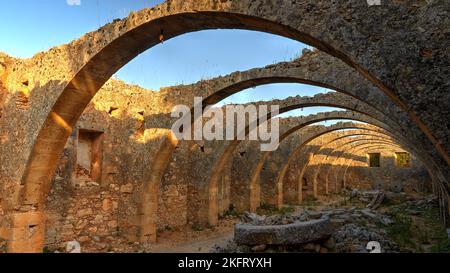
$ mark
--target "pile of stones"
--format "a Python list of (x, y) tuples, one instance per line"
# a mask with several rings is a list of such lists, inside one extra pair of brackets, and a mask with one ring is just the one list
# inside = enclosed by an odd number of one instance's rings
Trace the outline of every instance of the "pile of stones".
[(247, 213), (249, 212), (244, 213), (241, 217), (241, 221), (244, 223), (258, 226), (259, 225), (265, 226), (270, 225), (284, 225), (291, 224), (297, 222), (305, 222), (310, 220), (314, 220), (322, 218), (323, 214), (319, 212), (311, 211), (305, 211), (300, 213), (294, 214), (287, 214), (279, 215), (263, 216), (253, 213)]
[(421, 209), (428, 209), (435, 208), (439, 207), (439, 203), (437, 197), (431, 196), (430, 196), (423, 199), (408, 201), (407, 204)]
[(7, 247), (7, 245), (6, 240), (4, 240), (0, 238), (0, 253), (6, 253)]
[(394, 223), (388, 216), (368, 208), (362, 209), (353, 208), (343, 209), (327, 209), (319, 212), (308, 210), (289, 214), (269, 216), (262, 216), (251, 213), (246, 213), (241, 217), (242, 223), (235, 226), (235, 238), (223, 246), (215, 246), (210, 252), (217, 253), (241, 253), (264, 252), (309, 252), (326, 253), (330, 252), (337, 253), (368, 253), (368, 243), (374, 241), (380, 244), (383, 252), (400, 252), (399, 248), (389, 240), (385, 231), (378, 226), (383, 225), (390, 225)]
[(257, 226), (286, 225), (292, 224), (298, 222), (306, 222), (321, 219), (330, 219), (330, 222), (335, 226), (351, 223), (363, 219), (369, 220), (369, 221), (385, 225), (389, 225), (393, 223), (390, 217), (370, 208), (358, 209), (354, 207), (347, 209), (327, 209), (320, 211), (304, 210), (300, 212), (280, 215), (266, 216), (261, 216), (254, 213), (244, 213), (241, 218), (242, 223)]
[(392, 253), (400, 252), (400, 248), (394, 243), (388, 239), (386, 232), (382, 229), (376, 229), (358, 225), (354, 224), (348, 224), (338, 229), (333, 235), (333, 237), (336, 243), (335, 246), (335, 251), (339, 253), (368, 253), (367, 244), (370, 242), (378, 242), (381, 248), (381, 252)]

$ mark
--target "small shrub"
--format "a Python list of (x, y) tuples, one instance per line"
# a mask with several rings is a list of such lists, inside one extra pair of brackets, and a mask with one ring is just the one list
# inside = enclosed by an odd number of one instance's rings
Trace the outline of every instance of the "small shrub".
[(194, 232), (199, 232), (204, 231), (204, 228), (200, 226), (194, 225), (193, 224), (192, 229)]
[(401, 246), (410, 247), (411, 247), (415, 248), (415, 245), (411, 238), (413, 237), (411, 219), (408, 217), (401, 214), (395, 214), (394, 219), (393, 218), (394, 222), (391, 226), (388, 226), (387, 230), (390, 237), (397, 243)]
[(54, 253), (49, 249), (50, 248), (46, 246), (43, 248), (43, 252), (44, 254), (47, 253), (47, 254), (50, 253)]
[(283, 214), (288, 214), (294, 212), (294, 208), (292, 207), (286, 206), (288, 207), (284, 207), (279, 210), (280, 213)]

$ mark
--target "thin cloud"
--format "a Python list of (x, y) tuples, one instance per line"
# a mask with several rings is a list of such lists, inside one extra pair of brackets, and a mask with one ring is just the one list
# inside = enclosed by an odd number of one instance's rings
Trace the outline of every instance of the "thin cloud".
[(78, 6), (81, 5), (81, 0), (66, 0), (67, 4), (70, 6), (76, 6), (74, 5)]

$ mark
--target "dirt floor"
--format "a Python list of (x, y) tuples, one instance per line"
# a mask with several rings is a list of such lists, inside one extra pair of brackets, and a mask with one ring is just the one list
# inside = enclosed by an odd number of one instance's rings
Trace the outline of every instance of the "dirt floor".
[(239, 220), (235, 218), (220, 219), (218, 226), (213, 229), (205, 229), (201, 230), (194, 228), (187, 228), (183, 230), (175, 231), (165, 231), (161, 233), (158, 238), (158, 243), (147, 247), (145, 247), (145, 252), (152, 253), (208, 253), (215, 244), (223, 244), (233, 238), (234, 226)]
[[(377, 211), (391, 218), (394, 223), (388, 226), (372, 224), (363, 219), (357, 221), (357, 225), (385, 231), (389, 239), (400, 247), (402, 252), (443, 252), (448, 253), (450, 249), (450, 240), (445, 229), (439, 219), (439, 213), (434, 200), (427, 198), (413, 197), (412, 198), (387, 198)], [(211, 228), (187, 227), (177, 230), (160, 230), (158, 236), (158, 242), (154, 244), (142, 244), (129, 242), (125, 238), (117, 237), (108, 237), (103, 240), (93, 241), (82, 243), (82, 252), (88, 253), (209, 253), (214, 247), (227, 245), (233, 238), (235, 225), (241, 221), (238, 213), (228, 213), (226, 217), (220, 219), (218, 226)], [(336, 195), (315, 199), (307, 200), (300, 206), (287, 206), (280, 210), (264, 204), (258, 211), (258, 215), (286, 215), (293, 214), (307, 210), (312, 211), (332, 210), (338, 208), (365, 208), (367, 202), (362, 202), (356, 198), (350, 198), (347, 196)], [(65, 252), (65, 245), (55, 248), (46, 247), (43, 252)], [(0, 241), (0, 253), (6, 252), (6, 245), (4, 241)]]
[[(434, 207), (420, 209), (411, 204), (407, 204), (406, 199), (392, 201), (386, 200), (378, 211), (390, 216), (394, 222), (390, 227), (378, 226), (362, 221), (358, 222), (359, 225), (386, 230), (390, 239), (402, 248), (402, 252), (448, 252), (448, 247), (439, 222), (438, 211)], [(151, 253), (208, 253), (216, 246), (225, 246), (233, 237), (234, 225), (240, 222), (239, 214), (230, 213), (227, 217), (220, 219), (218, 226), (211, 228), (187, 227), (177, 230), (165, 230), (159, 231), (157, 243), (145, 245), (137, 244), (129, 244), (124, 241), (115, 240), (105, 244), (100, 249), (98, 244), (91, 247), (84, 247), (84, 252), (129, 252), (134, 253), (138, 252)], [(321, 211), (325, 209), (344, 208), (365, 208), (367, 204), (355, 198), (350, 200), (348, 196), (336, 195), (330, 195), (318, 199), (307, 200), (300, 206), (287, 206), (280, 210), (264, 204), (257, 212), (261, 215), (280, 215), (300, 212), (304, 210)]]

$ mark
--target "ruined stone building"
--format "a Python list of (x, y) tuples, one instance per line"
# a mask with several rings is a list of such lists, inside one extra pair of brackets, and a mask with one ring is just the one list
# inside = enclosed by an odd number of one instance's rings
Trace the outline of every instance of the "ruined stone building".
[[(193, 1), (169, 0), (161, 5), (130, 14), (127, 18), (115, 21), (68, 44), (58, 46), (26, 60), (0, 54), (0, 238), (5, 240), (8, 252), (42, 252), (45, 247), (53, 247), (72, 240), (87, 244), (92, 241), (121, 240), (125, 242), (153, 243), (157, 241), (159, 231), (187, 226), (205, 227), (217, 225), (220, 218), (230, 210), (255, 212), (263, 204), (278, 207), (299, 204), (348, 189), (373, 190), (412, 193), (430, 193), (438, 197), (442, 225), (448, 224), (449, 207), (450, 97), (450, 6), (447, 1), (387, 1), (381, 6), (368, 8), (366, 1), (197, 0)], [(165, 40), (194, 31), (219, 28), (256, 30), (283, 36), (311, 45), (314, 49), (291, 61), (234, 73), (188, 85), (166, 87), (157, 91), (149, 90), (111, 78), (114, 73), (138, 55)], [(333, 91), (311, 97), (293, 97), (264, 103), (279, 105), (281, 113), (313, 106), (337, 107), (343, 110), (298, 117), (283, 117), (280, 121), (280, 146), (275, 152), (260, 151), (260, 142), (251, 140), (193, 141), (176, 139), (171, 129), (176, 120), (171, 115), (173, 107), (181, 104), (193, 107), (194, 97), (203, 97), (203, 105), (213, 105), (247, 88), (271, 83), (301, 83), (324, 87)], [(321, 121), (342, 120), (332, 125), (321, 125)], [(334, 16), (323, 16), (325, 9)]]

